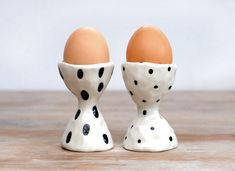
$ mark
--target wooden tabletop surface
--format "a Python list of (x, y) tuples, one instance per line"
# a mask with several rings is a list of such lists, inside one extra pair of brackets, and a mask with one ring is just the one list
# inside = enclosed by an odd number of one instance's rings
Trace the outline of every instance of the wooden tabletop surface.
[(73, 116), (77, 109), (77, 102), (74, 96), (68, 92), (0, 92), (0, 170), (100, 170), (104, 171), (121, 170), (136, 170), (134, 171), (150, 170), (235, 170), (235, 92), (171, 92), (162, 102), (160, 110), (162, 114), (174, 128), (179, 140), (179, 147), (173, 150), (157, 153), (132, 152), (124, 150), (121, 146), (122, 139), (129, 124), (136, 114), (136, 109), (134, 104), (126, 92), (105, 92), (100, 100), (99, 105), (115, 142), (115, 146), (112, 150), (104, 152), (86, 153), (72, 152), (62, 149), (60, 145), (61, 137), (69, 118)]

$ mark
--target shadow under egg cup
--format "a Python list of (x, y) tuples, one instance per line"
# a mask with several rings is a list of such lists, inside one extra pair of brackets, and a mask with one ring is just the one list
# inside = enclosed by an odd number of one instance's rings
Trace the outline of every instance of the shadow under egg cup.
[(77, 97), (78, 101), (78, 109), (75, 115), (69, 121), (63, 135), (62, 140), (62, 147), (69, 150), (74, 151), (89, 152), (110, 150), (113, 146), (113, 142), (112, 137), (109, 131), (105, 121), (102, 115), (100, 110), (98, 109), (97, 102), (107, 86), (109, 82), (113, 72), (114, 66), (111, 62), (107, 63), (94, 64), (88, 65), (75, 65), (62, 62), (58, 64), (60, 75), (68, 89)]
[(127, 62), (122, 65), (122, 71), (123, 77), (126, 87), (130, 94), (132, 99), (136, 103), (138, 112), (138, 116), (134, 119), (128, 129), (123, 141), (123, 147), (128, 150), (137, 151), (145, 151), (156, 152), (168, 150), (175, 148), (178, 146), (177, 138), (172, 128), (167, 121), (163, 118), (159, 112), (159, 105), (163, 96), (167, 94), (170, 90), (173, 84), (176, 72), (176, 65), (172, 64), (161, 64), (145, 63)]

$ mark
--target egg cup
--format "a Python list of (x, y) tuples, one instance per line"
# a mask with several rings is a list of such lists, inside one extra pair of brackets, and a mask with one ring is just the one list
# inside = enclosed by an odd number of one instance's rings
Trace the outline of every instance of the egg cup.
[(169, 92), (172, 87), (174, 80), (176, 72), (176, 65), (172, 64), (163, 64), (145, 63), (127, 62), (122, 65), (122, 71), (123, 77), (126, 87), (130, 94), (132, 99), (136, 103), (138, 112), (137, 118), (134, 119), (129, 127), (125, 136), (123, 140), (123, 147), (128, 150), (137, 151), (145, 151), (156, 152), (168, 150), (175, 148), (178, 146), (177, 138), (172, 128), (167, 121), (163, 118), (159, 112), (159, 106), (163, 97)]
[(58, 64), (58, 66), (60, 75), (68, 89), (77, 97), (78, 101), (78, 108), (76, 113), (72, 117), (68, 123), (66, 128), (62, 137), (62, 147), (69, 150), (74, 151), (89, 152), (110, 150), (113, 146), (113, 142), (112, 137), (104, 119), (101, 112), (98, 108), (97, 103), (100, 97), (109, 83), (114, 67), (114, 66), (111, 62), (107, 63), (103, 63), (87, 65), (75, 65), (62, 62)]

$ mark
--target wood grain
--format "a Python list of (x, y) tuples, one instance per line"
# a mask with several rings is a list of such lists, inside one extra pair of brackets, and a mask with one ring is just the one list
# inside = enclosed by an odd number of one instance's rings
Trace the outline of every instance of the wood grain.
[(169, 170), (235, 170), (235, 92), (171, 92), (163, 101), (161, 107), (161, 113), (171, 124), (175, 130), (179, 140), (179, 147), (174, 150), (158, 153), (153, 153), (133, 152), (124, 150), (121, 146), (122, 139), (129, 124), (136, 114), (135, 106), (126, 92), (106, 92), (102, 97), (100, 101), (100, 108), (106, 120), (115, 141), (115, 146), (112, 150), (104, 152), (88, 153), (82, 153), (72, 152), (65, 150), (60, 147), (60, 140), (67, 122), (76, 112), (77, 104), (75, 97), (68, 92), (0, 92), (0, 170), (104, 170)]

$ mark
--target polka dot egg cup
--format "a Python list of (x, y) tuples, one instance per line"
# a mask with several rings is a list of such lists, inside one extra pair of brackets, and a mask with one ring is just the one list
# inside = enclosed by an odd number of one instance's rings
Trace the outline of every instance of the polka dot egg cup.
[(122, 65), (122, 71), (123, 77), (126, 87), (137, 106), (138, 114), (136, 118), (132, 122), (128, 129), (123, 141), (123, 147), (128, 150), (139, 151), (145, 151), (156, 152), (168, 150), (175, 148), (178, 146), (177, 138), (172, 128), (167, 121), (163, 118), (159, 112), (159, 105), (162, 99), (170, 90), (173, 84), (176, 72), (176, 65), (172, 64), (163, 64), (143, 63), (127, 62)]
[(74, 65), (63, 62), (58, 64), (60, 75), (68, 89), (77, 97), (78, 101), (78, 109), (77, 111), (70, 120), (64, 132), (62, 139), (62, 147), (69, 150), (74, 151), (90, 152), (97, 151), (103, 151), (111, 149), (113, 146), (113, 141), (110, 133), (101, 112), (98, 108), (97, 103), (100, 97), (104, 91), (109, 82), (112, 75), (113, 70), (114, 66), (112, 63), (106, 63), (87, 65)]

